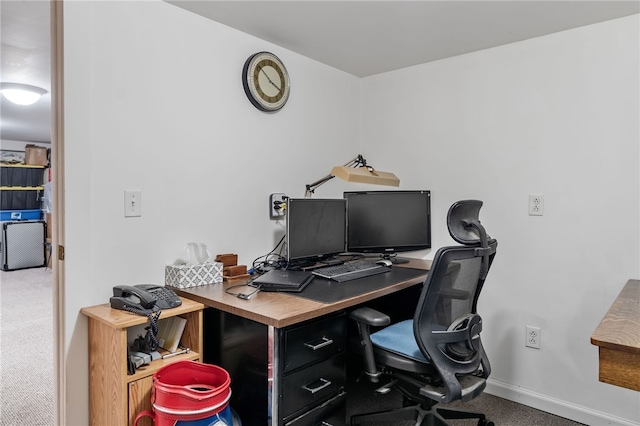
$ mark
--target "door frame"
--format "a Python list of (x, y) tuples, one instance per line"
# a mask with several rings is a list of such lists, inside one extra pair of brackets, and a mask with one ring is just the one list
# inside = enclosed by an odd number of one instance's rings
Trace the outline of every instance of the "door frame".
[(66, 343), (65, 322), (65, 300), (64, 235), (64, 173), (64, 48), (63, 25), (63, 0), (50, 0), (51, 53), (51, 162), (53, 179), (52, 186), (53, 209), (51, 217), (52, 237), (52, 256), (51, 265), (53, 272), (54, 357), (55, 415), (55, 424), (60, 425), (65, 424), (66, 414), (66, 383), (65, 352)]

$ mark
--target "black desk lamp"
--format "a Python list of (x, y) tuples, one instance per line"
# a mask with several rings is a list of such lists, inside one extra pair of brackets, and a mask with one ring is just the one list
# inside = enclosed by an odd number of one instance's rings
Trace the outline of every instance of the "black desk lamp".
[(313, 183), (306, 185), (305, 198), (310, 198), (317, 188), (326, 182), (336, 177), (349, 182), (365, 183), (370, 184), (392, 186), (399, 187), (399, 178), (392, 173), (377, 171), (372, 166), (367, 165), (366, 161), (362, 155), (358, 154), (358, 156), (341, 166), (334, 167), (329, 174)]

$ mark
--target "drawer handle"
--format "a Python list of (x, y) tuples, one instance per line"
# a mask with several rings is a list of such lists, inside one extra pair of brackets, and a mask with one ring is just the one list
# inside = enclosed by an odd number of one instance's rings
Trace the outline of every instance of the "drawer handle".
[(322, 337), (319, 343), (315, 343), (318, 341), (316, 341), (309, 343), (304, 343), (304, 345), (310, 348), (314, 351), (326, 346), (333, 344), (333, 340), (326, 337)]
[[(302, 386), (304, 387), (302, 388), (308, 391), (312, 394), (314, 394), (324, 389), (332, 384), (331, 381), (321, 378), (314, 382), (309, 385)], [(318, 384), (320, 385), (314, 388), (310, 388), (309, 386), (315, 385)]]

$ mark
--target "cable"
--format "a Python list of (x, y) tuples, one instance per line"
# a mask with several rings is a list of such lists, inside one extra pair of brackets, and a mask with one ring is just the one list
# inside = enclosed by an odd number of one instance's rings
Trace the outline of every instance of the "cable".
[[(228, 287), (224, 290), (227, 294), (232, 295), (245, 300), (249, 300), (261, 290), (262, 286), (253, 286), (252, 283), (256, 278), (271, 269), (281, 269), (287, 266), (286, 256), (281, 255), (284, 247), (283, 241), (285, 240), (286, 235), (285, 233), (272, 250), (268, 253), (255, 259), (252, 263), (252, 267), (248, 272), (253, 276), (244, 283)], [(247, 286), (254, 288), (254, 290), (248, 293), (238, 293), (230, 291), (231, 289)], [(274, 252), (280, 247), (279, 253)]]
[(148, 331), (147, 332), (144, 338), (140, 337), (134, 341), (132, 346), (135, 351), (146, 352), (151, 352), (156, 350), (159, 346), (159, 342), (157, 338), (158, 328), (158, 320), (162, 312), (158, 306), (154, 305), (152, 309), (137, 309), (130, 306), (124, 306), (124, 310), (138, 315), (147, 316), (150, 325), (144, 329)]
[[(253, 296), (261, 290), (262, 286), (252, 286), (251, 283), (254, 279), (250, 279), (244, 284), (237, 285), (231, 286), (225, 289), (225, 293), (232, 295), (245, 300), (250, 300)], [(254, 288), (255, 288), (255, 290), (249, 293), (234, 293), (229, 291), (229, 290), (240, 287), (245, 287), (243, 286), (248, 286)]]
[(150, 324), (147, 328), (147, 333), (145, 339), (147, 345), (151, 351), (156, 351), (159, 345), (159, 342), (157, 338), (158, 330), (158, 320), (160, 315), (162, 311), (158, 310), (155, 312), (147, 314)]
[[(255, 259), (252, 264), (252, 269), (248, 272), (252, 273), (254, 272), (260, 274), (265, 272), (269, 269), (280, 269), (286, 267), (286, 258), (281, 254), (283, 249), (283, 242), (286, 236), (285, 233), (273, 249), (268, 253)], [(280, 250), (279, 253), (275, 253), (276, 249), (280, 246)]]

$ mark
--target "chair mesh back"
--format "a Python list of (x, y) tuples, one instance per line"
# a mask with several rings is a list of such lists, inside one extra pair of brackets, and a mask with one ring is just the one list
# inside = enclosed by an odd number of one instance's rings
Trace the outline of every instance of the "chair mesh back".
[(432, 319), (433, 329), (438, 330), (447, 330), (452, 324), (456, 320), (470, 313), (474, 313), (474, 298), (479, 280), (481, 258), (469, 258), (451, 262), (448, 266), (438, 295), (436, 304)]
[(488, 237), (477, 216), (481, 202), (473, 200), (456, 202), (451, 208), (448, 217), (449, 230), (454, 239), (464, 245), (439, 248), (435, 256), (416, 309), (413, 325), (415, 338), (421, 350), (437, 369), (447, 390), (442, 402), (458, 399), (463, 391), (459, 379), (465, 375), (479, 375), (485, 379), (490, 373), (490, 365), (481, 343), (482, 318), (477, 314), (477, 302), (487, 274), (496, 253), (497, 241)]

